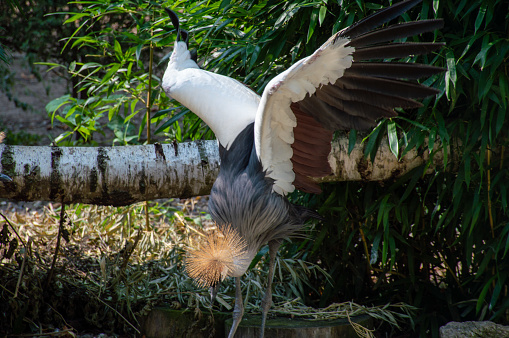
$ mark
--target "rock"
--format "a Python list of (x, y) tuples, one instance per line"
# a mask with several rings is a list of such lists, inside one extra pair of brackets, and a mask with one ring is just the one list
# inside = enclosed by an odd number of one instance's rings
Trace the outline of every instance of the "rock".
[(450, 322), (444, 326), (440, 327), (440, 338), (469, 338), (473, 337), (494, 338), (509, 338), (509, 326), (505, 326), (488, 321), (469, 321), (465, 322)]

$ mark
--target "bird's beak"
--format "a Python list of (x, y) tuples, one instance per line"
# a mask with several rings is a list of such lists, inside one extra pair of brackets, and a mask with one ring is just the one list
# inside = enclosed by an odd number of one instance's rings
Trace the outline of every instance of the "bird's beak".
[(165, 8), (165, 10), (170, 18), (172, 22), (173, 25), (177, 31), (177, 41), (181, 40), (180, 39), (181, 33), (179, 21), (177, 14), (173, 11), (167, 8)]
[(0, 181), (5, 182), (13, 182), (13, 180), (8, 176), (4, 174), (0, 174)]
[(177, 31), (177, 41), (184, 41), (188, 46), (189, 35), (187, 31), (185, 30), (181, 30), (179, 21), (178, 16), (175, 12), (167, 8), (165, 8), (165, 10), (169, 16), (171, 20), (173, 25)]
[(186, 46), (188, 46), (189, 38), (189, 33), (185, 30), (180, 30), (180, 37), (182, 42), (183, 40), (186, 44)]
[(221, 284), (221, 283), (219, 280), (215, 285), (210, 287), (209, 290), (211, 297), (211, 303), (212, 305), (215, 301), (217, 294), (218, 291)]

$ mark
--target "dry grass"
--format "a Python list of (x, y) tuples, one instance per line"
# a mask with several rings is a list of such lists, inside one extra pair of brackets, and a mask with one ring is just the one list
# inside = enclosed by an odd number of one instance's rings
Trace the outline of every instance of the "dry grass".
[[(183, 264), (186, 248), (198, 242), (203, 235), (203, 229), (214, 225), (206, 213), (205, 199), (198, 198), (179, 202), (173, 201), (163, 203), (151, 202), (149, 208), (149, 225), (145, 223), (144, 205), (140, 204), (121, 208), (75, 205), (66, 207), (58, 255), (54, 256), (60, 225), (61, 206), (56, 204), (50, 204), (36, 211), (2, 210), (9, 223), (0, 224), (0, 269), (0, 316), (5, 328), (0, 329), (0, 333), (29, 332), (41, 334), (71, 336), (85, 332), (117, 332), (131, 335), (137, 333), (139, 326), (137, 318), (149, 312), (152, 307), (163, 303), (175, 308), (208, 309), (210, 305), (208, 290), (198, 287), (187, 275)], [(328, 275), (317, 266), (304, 261), (299, 255), (291, 257), (279, 257), (277, 261), (274, 294), (275, 305), (271, 311), (271, 315), (296, 316), (312, 320), (342, 318), (364, 313), (395, 326), (402, 320), (409, 320), (410, 307), (402, 305), (379, 307), (364, 307), (351, 303), (335, 304), (323, 309), (313, 309), (305, 306), (297, 299), (288, 302), (287, 297), (294, 290), (300, 290), (310, 275)], [(259, 312), (267, 271), (263, 259), (243, 278), (246, 312)], [(232, 279), (226, 279), (219, 293), (215, 307), (230, 311), (234, 303), (234, 284)], [(360, 329), (368, 337), (370, 332)]]

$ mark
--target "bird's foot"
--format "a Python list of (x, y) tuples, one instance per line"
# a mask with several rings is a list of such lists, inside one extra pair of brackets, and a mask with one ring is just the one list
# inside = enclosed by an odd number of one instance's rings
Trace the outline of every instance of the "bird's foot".
[(243, 302), (241, 290), (240, 277), (236, 277), (236, 293), (235, 306), (233, 312), (233, 321), (232, 326), (229, 333), (228, 338), (233, 338), (239, 324), (242, 319), (244, 312)]
[(266, 291), (261, 303), (262, 311), (262, 321), (260, 329), (260, 338), (263, 338), (265, 329), (267, 315), (270, 308), (272, 304), (272, 295), (271, 288), (268, 288)]

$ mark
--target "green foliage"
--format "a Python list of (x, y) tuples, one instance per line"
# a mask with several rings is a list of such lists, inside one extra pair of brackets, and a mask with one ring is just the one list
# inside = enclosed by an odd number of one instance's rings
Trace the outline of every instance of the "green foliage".
[(3, 144), (12, 145), (21, 145), (26, 146), (37, 145), (38, 143), (42, 138), (40, 135), (31, 134), (24, 131), (17, 132), (13, 132), (9, 130), (6, 130), (5, 140), (4, 140)]
[[(248, 1), (206, 3), (202, 1), (147, 3), (139, 2), (114, 2), (103, 0), (90, 4), (86, 1), (75, 1), (74, 5), (83, 5), (81, 11), (56, 13), (65, 16), (65, 24), (76, 27), (75, 31), (64, 39), (64, 54), (72, 50), (87, 51), (85, 56), (81, 52), (79, 58), (68, 65), (45, 63), (50, 66), (67, 68), (76, 83), (76, 95), (57, 99), (46, 107), (52, 119), (56, 119), (70, 127), (70, 131), (63, 133), (56, 141), (62, 144), (75, 144), (69, 137), (78, 133), (77, 142), (89, 142), (94, 132), (103, 130), (108, 122), (98, 123), (104, 115), (110, 122), (115, 115), (131, 123), (134, 116), (145, 113), (147, 109), (157, 111), (150, 121), (156, 125), (156, 134), (163, 133), (168, 138), (180, 141), (212, 137), (210, 130), (185, 108), (168, 111), (172, 107), (159, 85), (169, 54), (160, 54), (160, 50), (171, 45), (175, 40), (174, 29), (162, 8), (168, 7), (179, 12), (182, 25), (190, 34), (192, 47), (196, 48), (200, 61), (204, 68), (241, 80), (260, 93), (271, 78), (288, 67), (297, 60), (311, 53), (332, 34), (347, 24), (365, 17), (367, 9), (381, 8), (381, 5), (355, 3), (339, 5), (313, 1), (307, 1), (280, 3), (269, 1), (252, 2)], [(135, 126), (139, 129), (136, 139), (130, 134), (120, 142), (134, 143), (141, 141), (146, 122), (145, 118)], [(150, 102), (147, 102), (148, 78), (151, 78)], [(153, 59), (148, 55), (154, 48)], [(171, 119), (163, 122), (167, 114)], [(154, 71), (150, 77), (151, 67)]]
[(68, 26), (62, 26), (62, 20), (48, 14), (58, 11), (65, 7), (72, 10), (74, 6), (65, 0), (48, 0), (19, 2), (18, 0), (8, 0), (0, 2), (0, 21), (5, 33), (2, 37), (2, 43), (13, 51), (26, 53), (27, 59), (29, 60), (33, 74), (41, 78), (33, 64), (34, 60), (41, 61), (56, 58), (67, 63), (76, 59), (77, 54), (60, 55), (60, 51), (64, 44), (59, 42), (59, 38), (70, 35), (74, 29)]
[[(30, 1), (6, 0), (0, 2), (0, 90), (17, 106), (24, 110), (32, 109), (32, 106), (21, 100), (13, 89), (16, 74), (11, 68), (9, 64), (12, 60), (11, 53), (22, 53), (24, 62), (28, 64), (28, 70), (39, 80), (43, 79), (34, 61), (57, 60), (63, 63), (68, 63), (77, 58), (77, 53), (59, 54), (63, 46), (58, 39), (72, 33), (73, 28), (62, 26), (62, 21), (46, 15), (63, 7), (72, 8), (72, 5), (68, 5), (66, 0), (50, 0)], [(7, 61), (7, 63), (1, 62), (1, 60)]]
[[(0, 43), (0, 62), (8, 64), (10, 63), (11, 57), (9, 53), (9, 52), (4, 45)], [(3, 68), (3, 65), (2, 66)]]
[(0, 130), (2, 130), (0, 137), (2, 144), (13, 145), (21, 145), (28, 146), (37, 145), (37, 143), (41, 141), (42, 137), (43, 136), (32, 134), (22, 130), (18, 132), (13, 131), (6, 127), (5, 121), (0, 118)]
[[(86, 49), (90, 52), (79, 61), (72, 62), (67, 66), (54, 63), (44, 63), (55, 68), (65, 67), (76, 83), (76, 95), (57, 98), (48, 104), (46, 108), (51, 117), (71, 128), (55, 140), (60, 144), (91, 143), (95, 132), (103, 132), (105, 127), (112, 129), (115, 135), (114, 144), (135, 144), (143, 141), (143, 132), (146, 127), (147, 111), (156, 111), (149, 121), (156, 126), (156, 135), (163, 133), (169, 138), (178, 141), (212, 138), (212, 133), (196, 116), (189, 114), (187, 109), (172, 109), (168, 99), (162, 92), (160, 80), (164, 67), (156, 68), (159, 63), (165, 63), (169, 55), (160, 54), (160, 49), (169, 45), (175, 40), (170, 22), (160, 5), (140, 2), (120, 2), (100, 1), (90, 5), (87, 1), (76, 1), (75, 5), (83, 5), (82, 11), (56, 13), (66, 16), (65, 24), (71, 24), (77, 27), (71, 36), (65, 38), (63, 52)], [(174, 117), (162, 125), (160, 124), (172, 112)], [(76, 141), (72, 141), (70, 136), (80, 134)]]
[[(307, 304), (324, 307), (332, 302), (351, 300), (380, 304), (403, 301), (423, 310), (414, 319), (414, 330), (424, 336), (437, 336), (439, 326), (450, 320), (488, 319), (507, 323), (509, 229), (507, 152), (509, 83), (507, 69), (509, 15), (504, 1), (425, 1), (403, 16), (404, 20), (444, 17), (445, 27), (440, 32), (430, 33), (425, 38), (446, 42), (446, 46), (440, 53), (411, 59), (447, 68), (446, 72), (423, 82), (442, 90), (437, 98), (425, 98), (423, 107), (414, 111), (401, 112), (400, 117), (380, 122), (365, 139), (365, 156), (373, 160), (380, 141), (387, 139), (394, 155), (400, 158), (411, 148), (430, 155), (430, 161), (391, 183), (340, 183), (325, 186), (322, 196), (292, 195), (293, 201), (316, 208), (327, 220), (312, 233), (314, 238), (285, 244), (284, 251), (306, 251), (302, 259), (320, 264), (331, 276), (332, 284), (319, 277), (299, 285), (295, 293), (303, 297)], [(302, 0), (282, 2), (270, 1), (197, 1), (157, 2), (100, 0), (73, 2), (78, 8), (51, 17), (67, 22), (64, 27), (72, 30), (61, 43), (63, 55), (79, 55), (72, 62), (52, 65), (66, 68), (75, 80), (76, 93), (52, 101), (47, 108), (51, 116), (71, 128), (58, 139), (65, 144), (75, 144), (69, 136), (80, 133), (79, 142), (90, 142), (94, 133), (109, 128), (115, 132), (115, 144), (141, 143), (146, 120), (133, 118), (149, 109), (156, 112), (149, 118), (157, 133), (178, 141), (212, 137), (210, 130), (195, 116), (165, 96), (159, 84), (176, 33), (162, 8), (168, 7), (179, 12), (182, 25), (190, 34), (190, 46), (196, 48), (202, 67), (243, 81), (260, 93), (271, 78), (297, 60), (311, 53), (332, 34), (384, 6), (363, 0), (338, 2)], [(349, 132), (351, 144), (359, 137), (356, 132)], [(433, 167), (433, 159), (440, 162)]]
[[(11, 56), (8, 49), (4, 44), (0, 42), (0, 67), (1, 67), (5, 66), (1, 63), (9, 64), (11, 60)], [(19, 4), (17, 0), (6, 0), (6, 4), (8, 4), (14, 11), (18, 6), (19, 8)], [(0, 26), (0, 31), (3, 36), (5, 28), (3, 26)], [(2, 36), (0, 36), (0, 38), (5, 38)]]
[[(425, 100), (425, 107), (392, 120), (381, 122), (365, 140), (365, 155), (373, 159), (382, 134), (387, 131), (389, 145), (394, 154), (400, 157), (410, 148), (416, 147), (422, 153), (430, 153), (430, 163), (413, 170), (394, 182), (375, 183), (341, 183), (324, 186), (324, 194), (310, 201), (326, 218), (323, 227), (317, 229), (315, 241), (309, 245), (315, 259), (321, 261), (332, 276), (333, 286), (324, 284), (324, 291), (320, 295), (320, 305), (351, 298), (375, 300), (402, 301), (422, 309), (421, 315), (413, 319), (421, 336), (437, 336), (439, 326), (450, 320), (494, 320), (507, 324), (509, 309), (507, 298), (509, 262), (509, 213), (507, 202), (509, 176), (506, 148), (508, 144), (507, 91), (507, 77), (509, 43), (507, 39), (508, 21), (507, 6), (501, 1), (468, 2), (436, 1), (425, 3), (420, 12), (421, 18), (442, 17), (446, 23), (444, 29), (437, 33), (437, 39), (448, 44), (439, 55), (428, 57), (427, 61), (447, 68), (444, 79), (436, 78), (428, 81), (444, 91), (437, 101)], [(432, 166), (431, 160), (440, 153), (444, 154), (443, 165)]]

